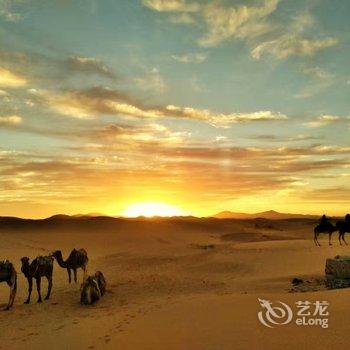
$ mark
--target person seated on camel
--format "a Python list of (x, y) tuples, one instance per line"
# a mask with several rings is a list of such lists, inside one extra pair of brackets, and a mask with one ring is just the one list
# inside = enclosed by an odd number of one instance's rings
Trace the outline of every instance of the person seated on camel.
[(329, 219), (325, 214), (323, 215), (322, 216), (320, 220), (320, 226), (324, 227), (328, 225), (329, 223)]

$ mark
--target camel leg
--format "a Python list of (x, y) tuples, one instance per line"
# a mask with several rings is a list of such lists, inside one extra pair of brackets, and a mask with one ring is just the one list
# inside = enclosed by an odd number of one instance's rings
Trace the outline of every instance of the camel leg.
[(87, 273), (87, 266), (85, 265), (82, 267), (83, 271), (83, 284), (85, 282)]
[(314, 237), (314, 241), (316, 245), (316, 246), (320, 246), (320, 244), (318, 240), (318, 233), (315, 232)]
[(348, 244), (345, 239), (345, 231), (342, 235), (342, 239), (347, 246)]
[(26, 302), (25, 300), (25, 304), (29, 304), (30, 302), (32, 290), (32, 287), (33, 283), (32, 278), (28, 278), (28, 286), (29, 284), (28, 291), (28, 296)]
[(331, 231), (329, 234), (329, 245), (331, 246), (332, 245), (331, 241), (332, 233)]
[(68, 267), (67, 269), (68, 275), (69, 285), (71, 282), (71, 271)]
[(10, 287), (10, 294), (8, 303), (5, 309), (7, 312), (13, 306), (16, 293), (17, 289), (17, 278), (15, 278), (15, 280), (8, 281), (7, 283)]
[(73, 269), (74, 275), (74, 280), (76, 284), (77, 282), (77, 269), (75, 268)]
[(39, 276), (37, 279), (36, 277), (36, 281), (38, 296), (38, 301), (36, 302), (40, 303), (42, 302), (41, 293), (41, 279)]
[(47, 294), (45, 298), (45, 300), (48, 300), (50, 297), (53, 283), (52, 278), (52, 276), (48, 276), (50, 277), (47, 277), (48, 283), (48, 290)]
[(342, 244), (341, 238), (342, 234), (343, 233), (339, 232), (339, 242), (341, 246)]
[(11, 308), (13, 306), (15, 298), (17, 291), (17, 276), (15, 276), (14, 279), (15, 279), (14, 282), (13, 287), (10, 294), (11, 298), (10, 305)]

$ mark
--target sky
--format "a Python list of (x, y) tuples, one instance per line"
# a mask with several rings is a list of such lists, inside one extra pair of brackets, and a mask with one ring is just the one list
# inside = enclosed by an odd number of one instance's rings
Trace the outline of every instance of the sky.
[(252, 213), (271, 209), (285, 212), (342, 215), (349, 211), (350, 185), (350, 98), (350, 2), (345, 0), (101, 0), (0, 0), (0, 215), (6, 215), (37, 218), (59, 213), (71, 214), (95, 212), (121, 216), (140, 203), (153, 203), (154, 207), (173, 208), (185, 215), (207, 216), (223, 210)]

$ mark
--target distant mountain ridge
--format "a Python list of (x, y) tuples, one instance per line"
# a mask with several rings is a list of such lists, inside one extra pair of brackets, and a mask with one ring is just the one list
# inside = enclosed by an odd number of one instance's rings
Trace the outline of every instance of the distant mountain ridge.
[(238, 212), (227, 211), (223, 211), (216, 214), (211, 217), (213, 217), (223, 219), (252, 219), (261, 218), (273, 220), (280, 219), (294, 219), (298, 218), (303, 219), (301, 218), (314, 219), (319, 217), (315, 215), (300, 214), (288, 213), (281, 213), (273, 210), (269, 210), (269, 211), (260, 212), (251, 214)]

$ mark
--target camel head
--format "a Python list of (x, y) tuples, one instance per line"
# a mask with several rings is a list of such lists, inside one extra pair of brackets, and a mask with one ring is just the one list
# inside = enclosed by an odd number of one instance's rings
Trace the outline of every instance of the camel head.
[(57, 259), (57, 257), (60, 257), (58, 256), (62, 257), (62, 252), (59, 250), (57, 250), (53, 252), (49, 255)]
[(94, 286), (93, 282), (91, 280), (89, 276), (88, 278), (84, 283), (82, 288), (81, 297), (81, 304), (85, 305), (89, 305), (92, 304), (92, 294)]

